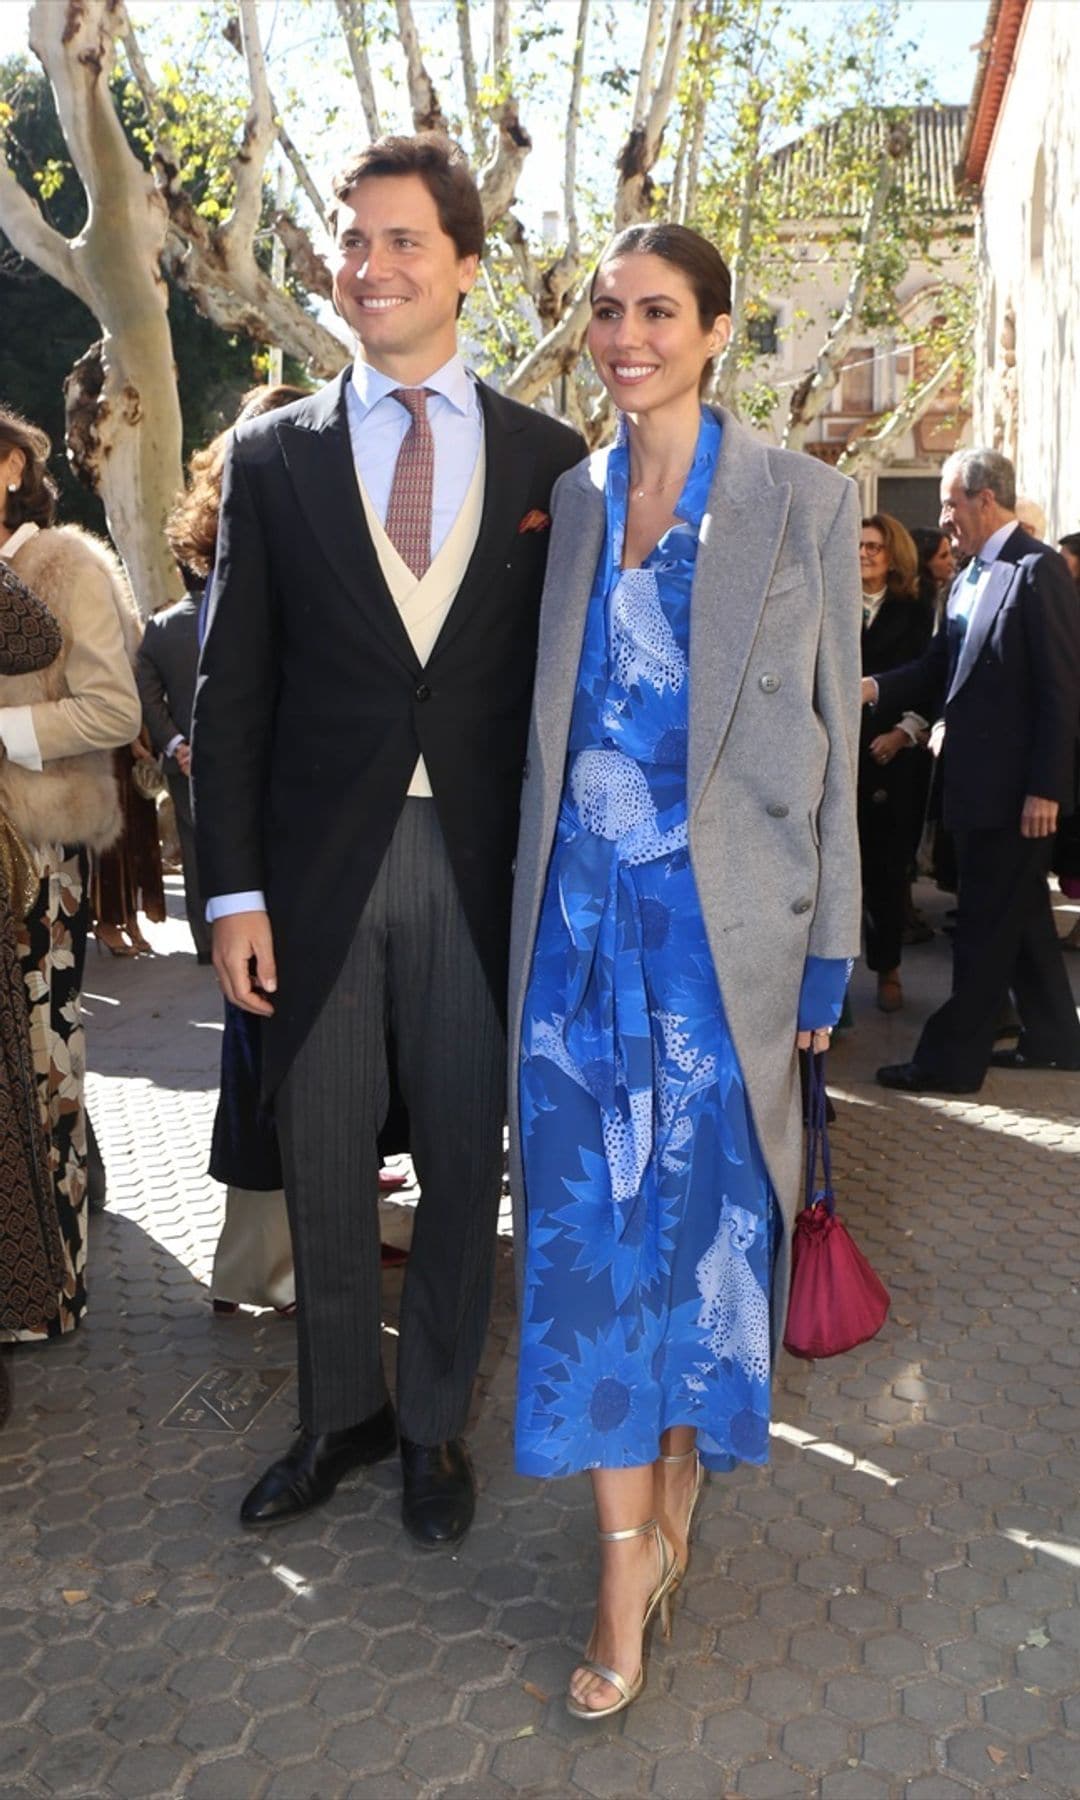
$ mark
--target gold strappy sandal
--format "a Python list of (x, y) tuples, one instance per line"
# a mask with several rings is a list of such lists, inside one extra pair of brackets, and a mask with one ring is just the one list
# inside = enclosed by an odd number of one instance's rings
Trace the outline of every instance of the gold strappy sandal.
[(666, 1641), (671, 1635), (670, 1596), (678, 1574), (677, 1562), (657, 1520), (653, 1519), (638, 1527), (597, 1534), (601, 1542), (622, 1541), (654, 1534), (660, 1565), (660, 1577), (646, 1604), (642, 1624), (642, 1660), (636, 1677), (630, 1684), (615, 1670), (596, 1661), (591, 1654), (595, 1638), (595, 1627), (584, 1657), (579, 1665), (607, 1682), (617, 1690), (620, 1699), (607, 1707), (594, 1708), (579, 1702), (569, 1693), (566, 1698), (567, 1711), (575, 1718), (589, 1720), (609, 1718), (631, 1705), (644, 1689), (646, 1677), (644, 1638), (654, 1613), (659, 1609), (662, 1634)]
[(696, 1459), (696, 1471), (690, 1498), (685, 1527), (686, 1549), (686, 1562), (680, 1565), (676, 1556), (676, 1574), (669, 1593), (673, 1596), (685, 1576), (689, 1561), (691, 1532), (694, 1516), (705, 1482), (705, 1470), (695, 1446), (685, 1452), (675, 1455), (660, 1455), (657, 1460), (666, 1464), (681, 1464), (691, 1457)]

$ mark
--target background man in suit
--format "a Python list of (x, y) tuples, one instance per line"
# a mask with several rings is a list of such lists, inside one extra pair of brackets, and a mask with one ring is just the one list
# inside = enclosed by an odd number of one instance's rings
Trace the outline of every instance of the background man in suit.
[[(863, 701), (944, 720), (943, 775), (944, 824), (956, 834), (959, 892), (951, 997), (927, 1022), (911, 1062), (881, 1067), (876, 1078), (883, 1086), (909, 1091), (975, 1092), (981, 1087), (987, 1067), (1080, 1069), (1080, 1027), (1056, 933), (1046, 877), (1051, 843), (1061, 809), (1070, 807), (1080, 691), (1080, 609), (1062, 557), (1024, 531), (1015, 519), (1015, 474), (1010, 461), (991, 449), (957, 451), (942, 468), (941, 522), (958, 552), (973, 559), (950, 590), (946, 623), (919, 660), (863, 682)], [(1022, 1024), (1016, 1048), (994, 1052), (995, 1027), (1011, 987)]]
[(164, 758), (163, 769), (174, 804), (181, 852), (187, 919), (200, 964), (211, 962), (211, 935), (198, 881), (190, 787), (192, 718), (199, 653), (198, 630), (199, 600), (189, 594), (148, 619), (137, 657), (135, 674), (145, 722), (154, 750)]
[(334, 184), (335, 305), (359, 340), (355, 365), (314, 396), (236, 430), (226, 469), (211, 618), (201, 666), (195, 730), (196, 823), (203, 883), (214, 924), (214, 961), (228, 999), (264, 1017), (264, 1082), (275, 1098), (297, 1272), (301, 1434), (245, 1499), (244, 1524), (273, 1524), (327, 1498), (345, 1471), (393, 1453), (397, 1435), (381, 1361), (378, 1227), (375, 1203), (376, 1137), (388, 1104), (387, 1032), (392, 1035), (421, 1193), (402, 1301), (397, 1368), (405, 1527), (425, 1547), (457, 1543), (471, 1522), (475, 1489), (462, 1434), (489, 1313), (505, 1109), (505, 996), (512, 869), (552, 484), (585, 450), (569, 428), (503, 399), (469, 376), (457, 352), (456, 319), (476, 275), (485, 234), (478, 192), (463, 160), (442, 138), (386, 138), (366, 148)]

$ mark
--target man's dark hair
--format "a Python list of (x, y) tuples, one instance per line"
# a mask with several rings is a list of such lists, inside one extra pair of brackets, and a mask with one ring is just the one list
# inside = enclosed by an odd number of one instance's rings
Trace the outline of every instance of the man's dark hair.
[(416, 175), (422, 180), (435, 203), (442, 231), (453, 240), (458, 258), (484, 254), (485, 226), (479, 192), (464, 153), (442, 133), (428, 132), (410, 136), (387, 135), (375, 140), (355, 156), (336, 175), (331, 183), (335, 201), (328, 211), (328, 229), (337, 234), (339, 203), (345, 200), (361, 182), (370, 178)]

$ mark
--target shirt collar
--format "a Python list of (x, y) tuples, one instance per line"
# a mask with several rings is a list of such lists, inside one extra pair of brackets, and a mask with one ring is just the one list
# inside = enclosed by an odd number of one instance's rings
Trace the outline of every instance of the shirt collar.
[(1017, 527), (1018, 521), (1013, 519), (995, 531), (985, 542), (978, 553), (978, 560), (984, 564), (991, 564), (999, 558), (1002, 549), (1008, 538)]
[[(460, 355), (456, 353), (420, 385), (442, 396), (463, 416), (469, 416), (476, 407), (475, 385)], [(404, 384), (370, 365), (357, 355), (354, 361), (351, 379), (352, 392), (359, 403), (361, 418), (365, 417), (378, 403)]]
[(38, 533), (39, 529), (38, 525), (31, 521), (26, 521), (18, 527), (0, 549), (0, 555), (7, 559), (11, 559), (23, 545)]

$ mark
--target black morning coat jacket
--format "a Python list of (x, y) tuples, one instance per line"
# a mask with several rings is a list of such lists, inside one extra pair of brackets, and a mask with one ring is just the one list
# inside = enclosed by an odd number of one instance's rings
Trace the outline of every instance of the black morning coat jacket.
[(236, 429), (226, 469), (210, 622), (201, 658), (194, 727), (194, 784), (200, 878), (205, 895), (264, 890), (274, 935), (279, 988), (264, 1040), (264, 1090), (274, 1091), (337, 978), (404, 802), (417, 757), (424, 756), (447, 849), (474, 941), (501, 1013), (505, 1011), (511, 884), (553, 483), (586, 453), (582, 439), (565, 425), (479, 386), (485, 430), (485, 494), (477, 543), (458, 593), (426, 666), (420, 666), (379, 566), (359, 496), (345, 408), (348, 369), (317, 393)]

